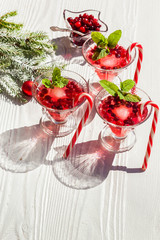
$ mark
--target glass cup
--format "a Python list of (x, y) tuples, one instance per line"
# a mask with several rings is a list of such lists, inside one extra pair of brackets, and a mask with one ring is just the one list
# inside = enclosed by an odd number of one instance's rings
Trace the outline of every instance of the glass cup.
[[(115, 77), (120, 75), (119, 74), (124, 70), (129, 68), (128, 67), (132, 64), (136, 57), (136, 49), (133, 49), (130, 55), (130, 59), (125, 66), (116, 68), (116, 66), (115, 65), (114, 69), (104, 69), (104, 65), (102, 69), (99, 65), (98, 65), (89, 59), (89, 56), (90, 50), (96, 46), (96, 42), (95, 44), (94, 42), (90, 36), (90, 38), (86, 40), (82, 47), (82, 53), (85, 60), (93, 70), (93, 74), (91, 76), (89, 80), (89, 87), (91, 92), (95, 92), (95, 96), (99, 91), (101, 89), (102, 89), (99, 83), (99, 80), (101, 80), (105, 79), (109, 81), (114, 81)], [(121, 37), (120, 41), (118, 43), (119, 46), (121, 46), (126, 49), (131, 45), (131, 42)], [(107, 57), (111, 59), (112, 57), (113, 56), (109, 57)]]
[[(52, 96), (47, 88), (41, 92), (42, 86), (43, 88), (42, 79), (46, 78), (51, 79), (52, 79), (52, 74), (53, 70), (48, 70), (50, 71), (45, 72), (36, 78), (33, 83), (32, 92), (33, 96), (38, 103), (42, 106), (42, 116), (40, 120), (40, 124), (44, 132), (45, 132), (50, 135), (57, 136), (55, 137), (65, 136), (71, 133), (76, 127), (77, 126), (76, 121), (76, 111), (85, 101), (84, 97), (83, 99), (82, 97), (82, 101), (77, 101), (76, 105), (71, 103), (75, 100), (72, 96), (72, 92), (70, 95), (68, 104), (70, 103), (72, 104), (67, 106), (64, 110), (61, 104), (63, 104), (63, 98), (65, 97), (65, 93), (63, 89), (59, 88), (53, 88), (57, 90), (55, 92), (57, 100), (52, 101)], [(84, 92), (88, 92), (88, 85), (84, 78), (78, 74), (72, 71), (66, 70), (61, 70), (61, 76), (75, 82), (83, 91)], [(43, 97), (44, 91), (45, 93), (45, 101), (41, 101), (41, 96)], [(60, 102), (57, 106), (55, 101)], [(76, 92), (76, 89), (71, 90)]]
[[(100, 32), (106, 32), (108, 31), (108, 27), (100, 18), (100, 16), (101, 12), (96, 10), (90, 10), (92, 9), (86, 10), (75, 12), (66, 9), (63, 11), (63, 15), (66, 25), (67, 28), (72, 29), (72, 28), (67, 19), (70, 17), (74, 18), (80, 16), (78, 15), (83, 15), (85, 13), (89, 15), (92, 15), (97, 19), (101, 26), (100, 28)], [(90, 36), (91, 31), (83, 34), (85, 35), (83, 36), (81, 36), (72, 32), (71, 33), (69, 38), (73, 46), (80, 48), (81, 48), (83, 44)]]
[[(114, 123), (108, 121), (103, 117), (99, 107), (102, 100), (106, 98), (111, 95), (104, 89), (97, 94), (97, 95), (95, 99), (95, 103), (96, 111), (106, 124), (106, 125), (101, 132), (100, 137), (103, 146), (109, 151), (116, 152), (114, 153), (124, 152), (130, 150), (134, 145), (136, 141), (136, 136), (134, 130), (135, 128), (143, 123), (148, 119), (151, 114), (152, 110), (152, 106), (147, 106), (148, 111), (144, 119), (137, 124), (124, 126), (114, 124)], [(141, 97), (141, 102), (145, 102), (151, 100), (149, 96), (142, 90), (138, 88), (136, 88), (134, 94), (136, 94)]]

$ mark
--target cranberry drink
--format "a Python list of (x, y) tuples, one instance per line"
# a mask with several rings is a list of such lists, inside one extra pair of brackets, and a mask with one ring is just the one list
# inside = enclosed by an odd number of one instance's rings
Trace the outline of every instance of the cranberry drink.
[[(84, 99), (78, 100), (79, 96), (84, 90), (82, 86), (75, 80), (71, 79), (67, 78), (69, 79), (65, 79), (65, 83), (60, 86), (62, 87), (59, 87), (57, 83), (53, 86), (53, 79), (43, 79), (41, 84), (37, 87), (36, 92), (36, 99), (42, 106), (46, 107), (48, 112), (53, 119), (53, 120), (57, 122), (61, 122), (65, 121), (68, 115), (72, 112), (73, 108), (74, 108), (83, 102)], [(59, 68), (55, 68), (54, 71), (58, 69)]]
[(126, 133), (126, 130), (118, 127), (119, 126), (131, 126), (137, 124), (138, 124), (143, 121), (144, 121), (147, 116), (148, 112), (147, 108), (145, 108), (142, 115), (140, 113), (140, 105), (136, 102), (129, 102), (119, 98), (119, 97), (108, 96), (101, 101), (99, 105), (99, 113), (103, 119), (110, 123), (117, 125), (116, 128), (114, 125), (110, 125), (110, 127), (115, 135), (119, 137), (123, 137)]
[[(128, 90), (129, 89), (133, 86), (134, 82), (135, 81), (129, 80), (127, 80), (122, 83), (121, 84), (121, 89), (116, 88), (112, 85), (113, 83), (108, 82), (104, 80), (103, 79), (100, 83), (107, 91), (113, 94), (113, 96), (108, 94), (101, 99), (98, 106), (98, 112), (102, 119), (106, 120), (110, 127), (112, 131), (116, 136), (121, 138), (125, 136), (129, 128), (135, 125), (139, 124), (145, 120), (148, 115), (148, 109), (146, 108), (144, 109), (143, 114), (141, 114), (140, 103), (141, 100), (137, 95), (129, 93)], [(130, 88), (126, 87), (127, 85), (129, 86), (130, 84)], [(111, 91), (109, 90), (112, 89)]]
[(91, 35), (92, 39), (92, 43), (90, 47), (88, 49), (85, 57), (88, 63), (93, 66), (100, 79), (106, 79), (110, 81), (112, 81), (114, 77), (118, 75), (118, 72), (130, 63), (131, 62), (127, 60), (127, 55), (126, 57), (127, 50), (122, 46), (118, 44), (119, 39), (120, 41), (121, 35), (121, 30), (118, 30), (110, 34), (108, 38), (104, 37), (101, 33), (97, 32), (93, 32)]

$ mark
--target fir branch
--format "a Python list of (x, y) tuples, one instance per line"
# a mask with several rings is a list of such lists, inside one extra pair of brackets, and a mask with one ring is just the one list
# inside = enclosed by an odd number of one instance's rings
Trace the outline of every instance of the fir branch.
[(4, 74), (6, 75), (2, 76), (1, 75), (0, 82), (0, 87), (3, 91), (4, 92), (8, 95), (12, 97), (17, 97), (21, 99), (22, 101), (23, 97), (22, 94), (17, 84), (13, 81), (12, 80), (11, 76), (9, 75)]
[(12, 44), (16, 45), (15, 44), (15, 43), (19, 43), (23, 40), (22, 36), (20, 37), (17, 33), (16, 31), (15, 33), (13, 32), (11, 33), (6, 31), (6, 29), (2, 31), (0, 31), (0, 42)]
[(0, 17), (0, 20), (6, 20), (8, 17), (12, 17), (17, 15), (17, 11), (14, 11), (6, 13)]
[(12, 11), (14, 12), (10, 12), (5, 14), (0, 17), (0, 29), (4, 29), (2, 28), (9, 30), (9, 31), (20, 30), (23, 26), (23, 24), (18, 24), (13, 22), (9, 22), (5, 20), (9, 17), (12, 17), (17, 15), (17, 11)]
[(0, 54), (1, 56), (5, 56), (5, 54), (8, 59), (10, 55), (11, 56), (16, 55), (17, 56), (18, 55), (22, 55), (22, 52), (17, 49), (13, 46), (9, 44), (0, 43)]
[(12, 98), (17, 98), (23, 102), (24, 98), (21, 88), (22, 84), (27, 80), (29, 80), (33, 77), (37, 76), (48, 69), (51, 69), (51, 65), (46, 67), (44, 63), (48, 57), (52, 55), (56, 47), (54, 44), (50, 43), (49, 39), (46, 33), (42, 32), (25, 32), (20, 29), (21, 24), (17, 24), (8, 22), (6, 20), (8, 17), (15, 16), (17, 12), (11, 12), (0, 17), (0, 92)]
[(20, 30), (21, 29), (23, 25), (22, 24), (18, 24), (10, 22), (0, 20), (0, 28), (5, 28), (11, 31), (18, 30)]
[(33, 32), (29, 33), (28, 38), (28, 39), (32, 40), (30, 39), (38, 40), (42, 40), (42, 41), (46, 39), (48, 39), (48, 35), (44, 32), (41, 31), (37, 32)]

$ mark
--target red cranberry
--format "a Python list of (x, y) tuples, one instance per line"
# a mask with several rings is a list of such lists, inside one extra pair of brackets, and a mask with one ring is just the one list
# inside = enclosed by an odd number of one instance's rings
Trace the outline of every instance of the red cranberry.
[(83, 33), (85, 33), (86, 30), (84, 26), (81, 26), (79, 30)]
[(51, 96), (47, 95), (44, 97), (44, 101), (45, 100), (49, 102), (51, 101)]
[(96, 60), (95, 63), (96, 64), (100, 64), (100, 60)]
[[(77, 30), (77, 29), (83, 33), (86, 33), (90, 31), (100, 31), (100, 29), (101, 25), (99, 24), (98, 19), (94, 18), (95, 17), (91, 14), (92, 15), (88, 15), (87, 13), (82, 14), (84, 15), (79, 14), (79, 16), (74, 18), (74, 19), (70, 17), (68, 18), (67, 19), (70, 24), (72, 28), (72, 29)], [(76, 38), (75, 42), (77, 45), (81, 45), (84, 43), (82, 42), (76, 42), (78, 41)], [(79, 37), (78, 35), (77, 37)]]
[(98, 25), (99, 27), (99, 24), (97, 20), (98, 19), (94, 19), (93, 21), (93, 25), (97, 27)]
[(83, 18), (88, 18), (89, 17), (88, 14), (84, 13), (83, 16)]
[(107, 70), (107, 67), (105, 66), (101, 66), (101, 69)]
[(81, 27), (81, 22), (79, 21), (78, 20), (75, 24), (75, 25), (77, 28)]
[(89, 15), (88, 19), (89, 18), (90, 19), (94, 19), (94, 16), (93, 15)]
[(115, 56), (116, 58), (120, 58), (121, 56), (121, 54), (120, 53), (116, 53)]
[(72, 17), (68, 17), (67, 19), (69, 23), (73, 23), (73, 18)]
[(46, 88), (43, 88), (41, 92), (41, 93), (45, 95), (46, 93), (47, 95), (48, 91)]
[(74, 22), (77, 23), (75, 22), (79, 21), (79, 17), (75, 17)]
[(90, 58), (88, 59), (92, 59), (92, 55), (94, 55), (90, 53), (88, 57)]

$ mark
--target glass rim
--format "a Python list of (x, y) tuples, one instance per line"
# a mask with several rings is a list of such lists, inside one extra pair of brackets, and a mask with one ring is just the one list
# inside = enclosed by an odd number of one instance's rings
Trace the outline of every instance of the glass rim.
[[(108, 94), (104, 95), (107, 96), (111, 96), (111, 94), (107, 93), (107, 91), (104, 89), (102, 89), (97, 95), (95, 98), (94, 104), (96, 111), (100, 117), (105, 122), (109, 125), (111, 125), (111, 126), (124, 129), (124, 128), (126, 129), (127, 127), (127, 129), (131, 128), (135, 128), (135, 127), (140, 125), (146, 121), (150, 116), (152, 112), (153, 108), (151, 105), (150, 107), (151, 108), (150, 111), (147, 116), (144, 120), (136, 124), (123, 126), (122, 125), (118, 125), (110, 122), (105, 119), (100, 115), (96, 105), (96, 102), (98, 98), (98, 95), (104, 91)], [(137, 87), (135, 88), (139, 90), (142, 92), (147, 96), (149, 101), (151, 101), (151, 99), (147, 93), (143, 90)]]
[[(83, 99), (85, 100), (81, 102), (72, 108), (64, 109), (58, 109), (50, 108), (40, 103), (35, 96), (35, 94), (33, 90), (35, 85), (37, 90), (38, 86), (36, 86), (36, 80), (39, 79), (43, 74), (44, 76), (45, 72), (43, 73), (37, 77), (35, 79), (33, 82), (32, 91), (33, 96), (36, 101), (39, 104), (44, 108), (48, 110), (53, 112), (57, 112), (57, 111), (61, 113), (64, 113), (68, 111), (72, 111), (77, 109), (79, 107), (84, 103), (85, 103), (86, 99)], [(66, 71), (66, 72), (70, 72), (77, 75), (83, 79), (86, 84), (87, 92), (88, 94), (89, 92), (89, 87), (87, 81), (79, 74), (71, 70), (67, 70), (64, 69), (63, 68), (62, 73)], [(48, 71), (53, 71), (51, 70), (50, 70)]]
[[(128, 67), (133, 63), (136, 57), (137, 53), (137, 49), (134, 48), (133, 51), (134, 55), (132, 59), (128, 64), (123, 67), (115, 69), (103, 69), (91, 64), (86, 57), (85, 51), (84, 48), (87, 43), (91, 40), (93, 41), (93, 45), (94, 43), (94, 42), (91, 37), (87, 39), (82, 46), (82, 54), (87, 63), (92, 67), (99, 71), (104, 72), (114, 72), (112, 71), (117, 72), (127, 68)], [(130, 44), (131, 44), (131, 41), (128, 40)], [(96, 43), (95, 44), (96, 46)]]

